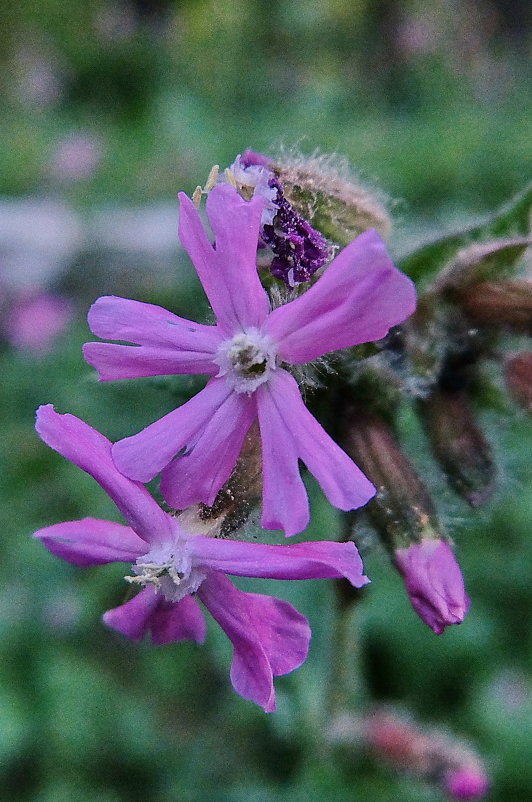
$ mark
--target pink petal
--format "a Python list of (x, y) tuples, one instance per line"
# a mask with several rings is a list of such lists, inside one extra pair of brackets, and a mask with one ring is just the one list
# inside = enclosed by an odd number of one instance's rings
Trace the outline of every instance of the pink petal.
[(386, 335), (389, 329), (406, 319), (415, 309), (415, 288), (410, 279), (395, 268), (388, 255), (384, 244), (375, 231), (367, 231), (361, 235), (337, 256), (312, 288), (297, 299), (274, 310), (269, 317), (263, 329), (278, 343), (279, 354), (285, 361), (295, 364), (308, 362), (328, 352), (380, 339)]
[(216, 186), (210, 193), (207, 202), (207, 211), (215, 239), (215, 249), (210, 243), (204, 229), (198, 211), (188, 197), (183, 192), (179, 196), (181, 204), (179, 226), (179, 236), (195, 267), (220, 326), (230, 335), (243, 328), (261, 325), (268, 313), (269, 301), (259, 279), (256, 266), (256, 257), (261, 216), (264, 202), (260, 196), (249, 201), (244, 201), (232, 186)]
[(162, 375), (194, 374), (215, 375), (220, 368), (212, 361), (212, 355), (190, 351), (180, 351), (167, 348), (122, 345), (106, 343), (91, 342), (83, 345), (83, 352), (85, 360), (98, 371), (100, 381), (110, 381)]
[(150, 625), (152, 642), (157, 645), (161, 645), (184, 640), (193, 640), (199, 643), (203, 643), (206, 636), (206, 624), (204, 616), (196, 600), (190, 594), (177, 603), (173, 603), (162, 599), (151, 618)]
[(139, 642), (150, 629), (152, 642), (158, 645), (189, 639), (201, 642), (205, 639), (206, 629), (204, 617), (195, 600), (189, 596), (176, 603), (169, 602), (157, 593), (153, 587), (144, 589), (128, 602), (106, 612), (103, 616), (104, 623), (132, 640)]
[(133, 342), (137, 347), (99, 343), (89, 343), (84, 346), (84, 354), (87, 361), (99, 371), (101, 380), (111, 380), (156, 375), (167, 375), (183, 373), (198, 373), (215, 374), (219, 368), (211, 361), (223, 337), (215, 326), (206, 326), (183, 319), (158, 306), (112, 296), (105, 296), (98, 299), (89, 311), (88, 319), (92, 332), (103, 338)]
[[(309, 523), (309, 507), (307, 493), (299, 472), (298, 451), (291, 430), (274, 400), (270, 387), (271, 381), (267, 384), (262, 385), (256, 392), (257, 405), (262, 445), (263, 477), (263, 507), (261, 523), (263, 527), (270, 529), (283, 529), (288, 536), (300, 533)], [(275, 373), (285, 373), (280, 368)]]
[(222, 338), (216, 327), (199, 324), (180, 317), (159, 306), (114, 296), (102, 296), (91, 307), (88, 314), (88, 321), (91, 331), (100, 338), (124, 341), (146, 346), (181, 349), (189, 351), (214, 353)]
[(38, 433), (45, 443), (93, 477), (110, 496), (128, 523), (141, 538), (151, 544), (161, 541), (172, 534), (175, 524), (172, 518), (161, 509), (145, 488), (122, 475), (116, 467), (111, 456), (111, 443), (101, 434), (75, 416), (67, 414), (61, 415), (55, 412), (52, 405), (45, 405), (38, 408), (36, 427)]
[(275, 694), (272, 677), (286, 674), (299, 667), (307, 657), (311, 632), (307, 620), (292, 605), (278, 599), (262, 595), (245, 593), (235, 588), (224, 575), (212, 572), (201, 586), (197, 594), (232, 642), (234, 650), (231, 672), (231, 680), (234, 688), (240, 695), (257, 703), (267, 712), (275, 711)]
[(204, 427), (188, 445), (186, 453), (173, 461), (164, 469), (160, 487), (166, 502), (177, 509), (183, 509), (195, 503), (213, 504), (217, 494), (229, 477), (235, 465), (241, 450), (244, 439), (256, 415), (254, 399), (248, 395), (232, 392), (205, 423)]
[(191, 542), (195, 557), (212, 570), (233, 575), (281, 579), (347, 578), (354, 586), (361, 587), (369, 581), (363, 573), (362, 561), (353, 542), (342, 543), (325, 541), (301, 543), (289, 545), (272, 545), (196, 536)]
[(126, 476), (144, 482), (149, 481), (166, 466), (182, 448), (189, 446), (205, 428), (218, 409), (233, 392), (223, 378), (212, 378), (204, 389), (186, 403), (147, 427), (138, 434), (115, 443), (112, 450), (113, 458), (118, 469)]
[(461, 569), (448, 543), (444, 541), (425, 538), (418, 543), (413, 543), (409, 546), (395, 551), (394, 558), (398, 569), (404, 577), (406, 588), (413, 608), (425, 623), (437, 634), (442, 634), (447, 626), (462, 623), (470, 605), (470, 600), (466, 593)]
[(269, 405), (274, 407), (285, 431), (289, 431), (300, 459), (305, 463), (310, 473), (314, 475), (331, 504), (342, 510), (355, 509), (367, 503), (376, 491), (372, 484), (339, 446), (330, 437), (305, 406), (295, 379), (284, 370), (277, 370), (272, 376), (268, 385)]
[(55, 555), (73, 564), (85, 567), (99, 565), (117, 561), (132, 562), (147, 551), (147, 543), (130, 528), (117, 523), (87, 517), (81, 520), (60, 523), (37, 530), (33, 536), (41, 540), (48, 550)]
[(106, 625), (134, 641), (141, 641), (149, 627), (151, 616), (158, 606), (159, 598), (153, 587), (147, 587), (127, 602), (104, 613), (103, 620)]
[(234, 305), (234, 315), (239, 324), (244, 327), (251, 326), (260, 327), (267, 315), (270, 307), (268, 297), (260, 281), (257, 270), (257, 251), (264, 198), (256, 197), (248, 201), (244, 200), (234, 188), (228, 185), (221, 185), (209, 193), (206, 204), (208, 217), (215, 239), (216, 255), (219, 260), (219, 270), (223, 275), (228, 294)]

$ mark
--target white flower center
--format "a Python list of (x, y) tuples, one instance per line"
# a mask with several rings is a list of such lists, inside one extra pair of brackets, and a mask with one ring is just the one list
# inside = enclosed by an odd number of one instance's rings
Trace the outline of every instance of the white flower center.
[(275, 344), (269, 336), (262, 334), (257, 328), (251, 328), (245, 332), (238, 333), (230, 339), (221, 343), (213, 360), (221, 368), (217, 376), (224, 376), (231, 387), (238, 393), (251, 393), (268, 380), (270, 372), (276, 369), (276, 349)]
[(194, 566), (191, 552), (186, 540), (178, 539), (172, 549), (157, 547), (141, 557), (132, 567), (134, 576), (125, 576), (126, 581), (144, 586), (151, 585), (169, 601), (178, 602), (186, 596), (197, 591), (206, 576), (206, 572), (199, 567)]

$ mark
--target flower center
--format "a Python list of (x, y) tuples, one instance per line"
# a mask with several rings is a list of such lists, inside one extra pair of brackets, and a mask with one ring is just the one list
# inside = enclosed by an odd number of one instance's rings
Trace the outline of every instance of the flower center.
[(268, 335), (263, 335), (257, 328), (251, 328), (247, 331), (239, 333), (229, 340), (222, 342), (213, 361), (221, 367), (218, 376), (224, 376), (232, 388), (237, 392), (250, 394), (268, 380), (270, 372), (276, 368), (276, 348), (274, 343)]
[(198, 567), (194, 566), (191, 553), (187, 543), (180, 540), (175, 545), (173, 550), (157, 548), (142, 557), (132, 566), (133, 576), (126, 576), (125, 579), (130, 583), (144, 586), (151, 585), (169, 601), (178, 602), (186, 596), (197, 591), (206, 576), (205, 572)]

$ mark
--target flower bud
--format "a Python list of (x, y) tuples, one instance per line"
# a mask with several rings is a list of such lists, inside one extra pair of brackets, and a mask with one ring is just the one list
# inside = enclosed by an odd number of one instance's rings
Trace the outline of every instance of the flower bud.
[(491, 495), (495, 487), (496, 471), (489, 444), (476, 423), (467, 394), (461, 390), (446, 390), (436, 387), (427, 398), (419, 401), (418, 406), (434, 453), (454, 490), (472, 506), (478, 506), (486, 501)]
[(504, 373), (506, 384), (511, 395), (517, 403), (521, 405), (527, 412), (532, 412), (532, 352), (524, 352), (515, 354), (507, 358), (504, 369)]
[(451, 734), (434, 727), (428, 729), (403, 712), (399, 713), (392, 709), (378, 708), (364, 717), (345, 714), (334, 722), (329, 734), (332, 744), (359, 748), (364, 744), (379, 759), (397, 770), (421, 781), (437, 785), (452, 798), (458, 800), (478, 800), (486, 794), (489, 788), (489, 779), (480, 759), (471, 747)]
[(335, 156), (314, 154), (308, 157), (298, 156), (285, 153), (280, 160), (275, 160), (272, 168), (279, 178), (287, 198), (297, 211), (325, 236), (341, 245), (346, 245), (362, 232), (371, 228), (375, 229), (384, 237), (388, 236), (391, 226), (390, 218), (383, 203), (376, 193), (363, 186), (354, 178), (347, 160), (339, 159)]
[(506, 328), (519, 333), (532, 334), (532, 280), (522, 279), (514, 279), (503, 281), (491, 282), (487, 281), (469, 285), (456, 295), (456, 301), (467, 314), (478, 324), (487, 328)]
[(395, 551), (395, 564), (405, 580), (406, 589), (413, 607), (423, 621), (437, 634), (442, 634), (448, 625), (461, 623), (468, 611), (470, 602), (465, 590), (461, 570), (448, 543), (442, 540), (425, 539), (418, 543), (414, 543), (407, 547)]
[(427, 489), (402, 451), (389, 425), (382, 417), (368, 413), (357, 407), (347, 412), (343, 444), (346, 451), (376, 486), (377, 494), (366, 508), (369, 517), (391, 553), (400, 548), (405, 548), (423, 538), (438, 538), (439, 527), (434, 506)]
[(247, 149), (243, 156), (239, 155), (230, 167), (225, 170), (221, 180), (232, 184), (247, 201), (257, 195), (264, 198), (264, 207), (261, 220), (259, 251), (259, 262), (261, 266), (268, 267), (273, 276), (282, 280), (288, 287), (293, 288), (299, 284), (310, 281), (314, 273), (325, 265), (333, 255), (333, 249), (328, 241), (290, 202), (285, 195), (284, 186), (267, 157)]
[(441, 634), (448, 625), (462, 622), (469, 606), (460, 569), (449, 546), (442, 536), (433, 503), (425, 486), (400, 448), (388, 424), (381, 417), (358, 410), (350, 410), (344, 440), (344, 448), (377, 487), (377, 494), (366, 507), (367, 514), (382, 539), (403, 579), (413, 608), (423, 621), (437, 634)]
[(459, 250), (452, 261), (440, 272), (433, 286), (433, 291), (442, 292), (452, 296), (453, 292), (463, 290), (472, 284), (501, 278), (510, 272), (519, 258), (531, 243), (530, 237), (514, 237), (473, 243)]

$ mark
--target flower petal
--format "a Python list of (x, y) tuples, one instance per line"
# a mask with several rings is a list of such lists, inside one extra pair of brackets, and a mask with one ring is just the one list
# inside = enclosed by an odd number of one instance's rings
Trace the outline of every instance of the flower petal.
[[(261, 386), (256, 392), (257, 405), (262, 445), (263, 475), (263, 507), (261, 523), (264, 528), (273, 529), (283, 529), (288, 537), (301, 532), (308, 524), (310, 515), (307, 492), (300, 475), (297, 447), (290, 428), (274, 401), (270, 386), (272, 379), (269, 383)], [(277, 369), (274, 374), (285, 373), (282, 369)]]
[(204, 616), (200, 607), (195, 599), (190, 595), (185, 597), (177, 603), (174, 603), (161, 599), (157, 608), (151, 617), (150, 624), (152, 642), (157, 645), (161, 645), (184, 640), (193, 640), (199, 643), (203, 643), (206, 636), (206, 624)]
[(33, 536), (41, 541), (51, 553), (75, 565), (86, 567), (104, 564), (117, 561), (132, 562), (147, 551), (147, 543), (130, 528), (118, 523), (88, 517), (81, 520), (60, 523), (37, 530)]
[(91, 331), (100, 338), (131, 342), (140, 345), (188, 350), (214, 353), (222, 337), (216, 327), (201, 324), (182, 318), (159, 306), (115, 296), (101, 296), (91, 307), (88, 314), (88, 321)]
[(141, 641), (149, 627), (150, 617), (158, 606), (159, 598), (153, 587), (147, 587), (127, 602), (104, 613), (103, 620), (106, 625), (136, 642)]
[(139, 347), (99, 343), (87, 343), (84, 347), (84, 354), (87, 361), (99, 371), (101, 380), (111, 380), (153, 375), (166, 375), (182, 373), (204, 373), (213, 375), (219, 368), (211, 361), (223, 337), (216, 326), (206, 326), (181, 318), (158, 306), (113, 296), (103, 296), (94, 303), (89, 312), (88, 321), (92, 332), (103, 338), (132, 342)]
[(260, 196), (246, 202), (233, 187), (219, 185), (210, 192), (207, 202), (207, 211), (215, 239), (215, 249), (210, 243), (203, 227), (199, 213), (189, 198), (183, 193), (179, 194), (180, 202), (179, 238), (193, 262), (219, 324), (230, 335), (241, 329), (261, 325), (269, 311), (269, 300), (259, 280), (256, 265), (256, 255), (259, 237), (259, 228), (264, 201)]
[(199, 588), (198, 594), (205, 605), (232, 642), (234, 650), (231, 672), (231, 680), (234, 688), (240, 695), (257, 703), (267, 712), (275, 711), (275, 692), (272, 677), (288, 673), (300, 666), (307, 656), (311, 632), (307, 620), (291, 605), (276, 598), (240, 591), (222, 574), (213, 571)]
[(189, 639), (199, 642), (203, 642), (206, 632), (205, 620), (197, 602), (189, 595), (177, 603), (169, 602), (159, 595), (153, 587), (144, 589), (128, 602), (106, 612), (103, 616), (104, 623), (134, 641), (140, 641), (150, 629), (152, 642), (158, 645)]
[(105, 343), (91, 342), (83, 345), (83, 352), (85, 360), (98, 371), (100, 381), (110, 381), (162, 375), (195, 374), (215, 375), (219, 369), (218, 365), (212, 362), (212, 355), (190, 351), (182, 351), (142, 346), (133, 346)]
[(274, 310), (269, 316), (264, 329), (278, 344), (279, 354), (285, 361), (295, 364), (308, 362), (328, 352), (380, 339), (386, 335), (389, 329), (406, 319), (415, 309), (415, 288), (411, 280), (395, 268), (388, 255), (384, 244), (375, 231), (367, 231), (359, 236), (336, 257), (316, 283), (300, 297)]
[(287, 545), (273, 545), (196, 536), (190, 542), (196, 559), (209, 568), (224, 573), (242, 576), (282, 579), (346, 578), (356, 587), (361, 587), (369, 582), (363, 571), (362, 562), (354, 542), (330, 542), (326, 541), (310, 542)]
[(285, 428), (290, 430), (298, 455), (317, 480), (331, 504), (342, 510), (350, 510), (363, 506), (372, 498), (376, 491), (373, 485), (340, 447), (335, 443), (305, 406), (295, 379), (284, 370), (277, 370), (269, 382), (270, 403), (275, 406)]
[(444, 541), (425, 538), (419, 542), (395, 551), (394, 558), (397, 568), (404, 577), (406, 589), (413, 607), (422, 620), (437, 634), (442, 634), (447, 626), (461, 623), (469, 609), (470, 601), (466, 593), (461, 569), (448, 543)]
[(181, 449), (193, 443), (199, 433), (203, 431), (218, 409), (233, 392), (223, 378), (212, 378), (203, 390), (187, 402), (135, 435), (115, 443), (112, 449), (113, 458), (118, 469), (126, 476), (144, 482), (149, 481), (167, 465)]
[(232, 392), (205, 423), (204, 428), (194, 440), (189, 443), (186, 453), (178, 457), (164, 469), (160, 487), (166, 502), (177, 509), (183, 509), (195, 503), (201, 502), (212, 506), (218, 492), (230, 476), (240, 453), (244, 439), (256, 415), (254, 399), (247, 395)]
[(37, 410), (36, 430), (45, 443), (93, 477), (110, 496), (128, 523), (142, 539), (151, 544), (157, 543), (170, 536), (175, 525), (174, 519), (162, 510), (145, 488), (122, 475), (116, 467), (111, 456), (111, 443), (101, 434), (75, 416), (67, 414), (62, 415), (55, 412), (52, 405), (44, 405)]

